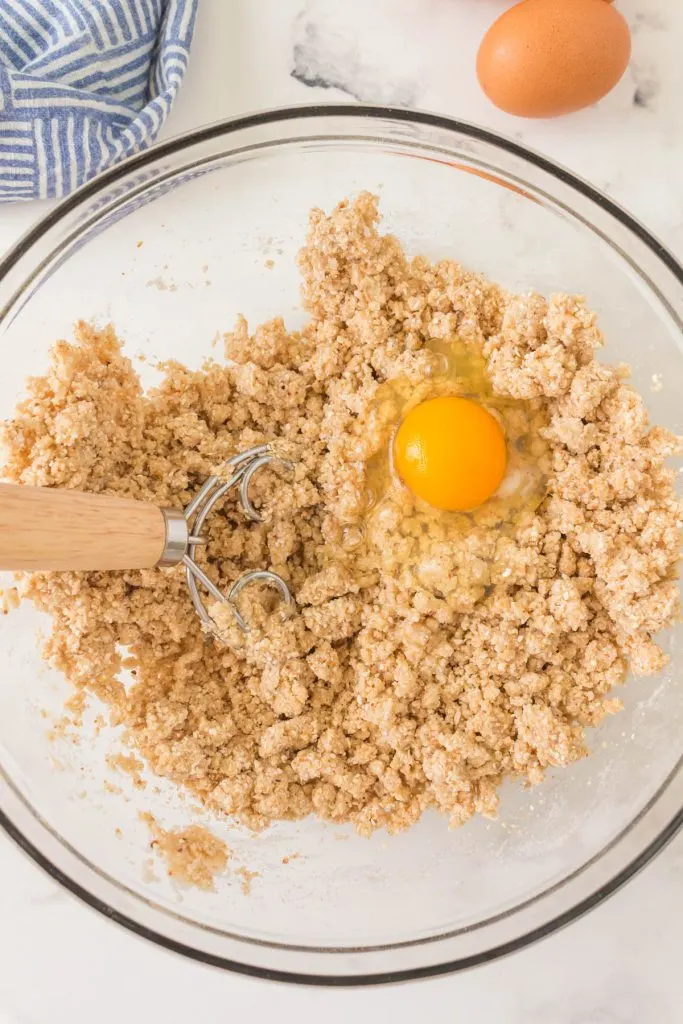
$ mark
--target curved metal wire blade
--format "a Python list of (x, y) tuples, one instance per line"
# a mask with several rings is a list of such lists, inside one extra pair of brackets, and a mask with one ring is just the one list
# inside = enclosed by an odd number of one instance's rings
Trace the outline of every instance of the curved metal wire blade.
[(239, 496), (241, 507), (249, 519), (254, 522), (262, 521), (259, 513), (252, 504), (249, 492), (249, 485), (255, 473), (261, 468), (272, 463), (278, 463), (288, 469), (293, 469), (293, 464), (274, 454), (268, 445), (259, 445), (232, 457), (221, 466), (233, 470), (227, 482), (221, 475), (211, 475), (183, 512), (190, 527), (188, 549), (183, 559), (188, 587), (193, 604), (201, 620), (214, 637), (221, 641), (220, 634), (207, 610), (200, 591), (200, 585), (216, 600), (229, 605), (237, 623), (243, 631), (248, 632), (250, 627), (236, 605), (236, 599), (245, 587), (255, 582), (266, 582), (276, 587), (286, 605), (292, 605), (294, 600), (287, 584), (281, 576), (269, 570), (253, 570), (243, 573), (234, 583), (227, 594), (223, 593), (195, 561), (196, 548), (207, 542), (201, 531), (208, 516), (215, 506), (235, 485), (239, 484)]

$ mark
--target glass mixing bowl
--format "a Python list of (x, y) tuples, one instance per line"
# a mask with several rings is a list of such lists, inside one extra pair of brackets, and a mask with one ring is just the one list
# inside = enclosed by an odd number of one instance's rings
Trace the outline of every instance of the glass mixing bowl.
[[(0, 620), (0, 816), (6, 829), (39, 864), (90, 905), (149, 939), (207, 963), (270, 978), (343, 985), (403, 979), (456, 970), (506, 954), (571, 921), (613, 892), (659, 851), (683, 821), (683, 706), (680, 662), (681, 628), (664, 638), (673, 660), (657, 679), (630, 681), (622, 693), (626, 709), (591, 735), (592, 756), (568, 769), (552, 771), (540, 788), (505, 785), (498, 821), (475, 820), (451, 833), (438, 815), (429, 813), (406, 835), (365, 838), (315, 820), (278, 825), (256, 837), (226, 821), (213, 821), (160, 779), (139, 790), (124, 775), (115, 780), (125, 793), (113, 793), (105, 755), (119, 742), (115, 729), (96, 729), (91, 709), (80, 744), (47, 742), (45, 713), (58, 715), (68, 690), (62, 678), (42, 663), (35, 637), (43, 618), (28, 605)], [(586, 184), (518, 145), (468, 125), (428, 114), (351, 106), (327, 106), (276, 111), (237, 119), (177, 138), (121, 165), (78, 192), (32, 229), (0, 265), (0, 418), (11, 415), (27, 376), (45, 371), (50, 344), (81, 318), (114, 323), (132, 355), (178, 359), (197, 367), (212, 351), (211, 340), (242, 311), (253, 325), (281, 313), (293, 327), (302, 321), (294, 256), (303, 241), (310, 206), (328, 207), (363, 188), (379, 192), (386, 225), (414, 253), (455, 258), (513, 289), (580, 292), (599, 313), (607, 340), (605, 361), (627, 361), (656, 421), (683, 433), (682, 268), (638, 223)], [(233, 869), (218, 881), (217, 893), (176, 888), (150, 857), (149, 836), (137, 813), (150, 810), (166, 827), (204, 820), (233, 850), (232, 864), (260, 874), (247, 895)], [(148, 361), (140, 364), (145, 384), (156, 379)]]

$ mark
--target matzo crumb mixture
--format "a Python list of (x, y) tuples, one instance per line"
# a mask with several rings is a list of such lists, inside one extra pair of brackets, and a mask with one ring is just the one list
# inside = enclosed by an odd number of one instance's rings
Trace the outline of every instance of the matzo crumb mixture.
[[(104, 700), (150, 768), (192, 792), (210, 809), (237, 817), (253, 828), (314, 813), (331, 822), (353, 822), (361, 834), (407, 829), (431, 806), (459, 825), (476, 813), (495, 815), (498, 788), (509, 775), (538, 783), (549, 766), (567, 765), (586, 754), (584, 731), (621, 706), (612, 694), (629, 669), (638, 676), (658, 673), (667, 661), (652, 636), (677, 618), (681, 511), (666, 458), (680, 449), (677, 437), (649, 424), (643, 401), (625, 381), (626, 371), (594, 361), (601, 339), (595, 316), (578, 297), (511, 294), (449, 261), (408, 260), (396, 238), (379, 234), (376, 198), (363, 194), (327, 215), (314, 209), (300, 263), (308, 322), (301, 332), (289, 332), (279, 318), (250, 331), (243, 319), (225, 341), (226, 360), (193, 372), (176, 363), (164, 364), (161, 384), (146, 395), (113, 330), (78, 324), (74, 343), (57, 342), (47, 376), (29, 381), (28, 397), (2, 429), (6, 479), (27, 484), (85, 489), (181, 507), (226, 457), (260, 442), (277, 441), (297, 463), (291, 480), (265, 470), (254, 481), (254, 498), (266, 511), (264, 524), (247, 523), (232, 497), (208, 520), (210, 573), (226, 588), (246, 569), (269, 567), (287, 579), (299, 610), (283, 620), (266, 593), (249, 601), (253, 629), (245, 636), (224, 616), (225, 646), (203, 633), (188, 596), (182, 569), (97, 573), (36, 573), (20, 580), (21, 594), (54, 617), (44, 655), (79, 689)], [(363, 528), (366, 466), (390, 434), (373, 401), (386, 380), (423, 381), (429, 370), (431, 340), (456, 338), (484, 354), (494, 394), (520, 400), (541, 420), (550, 462), (546, 496), (535, 512), (511, 531), (484, 522), (461, 534), (417, 531), (398, 505), (381, 519), (386, 533), (373, 539), (371, 558)], [(134, 684), (124, 688), (121, 661), (132, 658)], [(388, 570), (381, 550), (402, 553)]]

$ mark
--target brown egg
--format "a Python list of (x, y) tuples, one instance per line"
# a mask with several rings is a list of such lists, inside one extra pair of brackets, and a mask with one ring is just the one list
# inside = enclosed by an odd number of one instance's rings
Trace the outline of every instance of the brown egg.
[(493, 103), (506, 112), (524, 117), (550, 117), (573, 112), (597, 102), (615, 86), (625, 71), (630, 58), (631, 46), (629, 27), (620, 13), (605, 0), (523, 0), (502, 15), (491, 27), (482, 41), (477, 58), (477, 74), (483, 90)]

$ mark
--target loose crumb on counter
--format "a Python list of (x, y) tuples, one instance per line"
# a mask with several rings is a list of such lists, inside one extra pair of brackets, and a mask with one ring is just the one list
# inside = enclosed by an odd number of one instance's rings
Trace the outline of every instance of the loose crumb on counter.
[[(253, 479), (254, 502), (263, 510), (264, 523), (247, 523), (231, 495), (207, 522), (209, 545), (201, 557), (220, 587), (227, 588), (247, 569), (267, 567), (284, 576), (296, 597), (298, 613), (283, 619), (269, 591), (242, 594), (252, 630), (242, 635), (224, 605), (212, 610), (227, 642), (219, 645), (203, 632), (188, 596), (182, 568), (125, 572), (35, 573), (20, 580), (20, 594), (54, 617), (44, 656), (81, 692), (102, 698), (148, 768), (189, 791), (202, 805), (257, 830), (276, 820), (317, 815), (330, 822), (352, 822), (360, 834), (406, 829), (434, 807), (456, 827), (475, 815), (496, 816), (499, 786), (508, 776), (538, 784), (549, 767), (568, 765), (587, 754), (585, 730), (621, 708), (616, 694), (629, 668), (637, 677), (658, 674), (667, 661), (654, 636), (677, 618), (681, 509), (665, 459), (681, 449), (671, 432), (649, 424), (643, 400), (624, 379), (626, 371), (594, 360), (602, 341), (595, 314), (574, 295), (515, 295), (450, 261), (408, 260), (397, 238), (379, 233), (377, 199), (365, 193), (331, 212), (312, 211), (308, 239), (299, 259), (308, 323), (299, 331), (289, 332), (279, 317), (252, 330), (242, 317), (225, 339), (225, 361), (210, 361), (198, 372), (169, 361), (160, 384), (146, 394), (114, 331), (78, 323), (75, 340), (56, 342), (47, 375), (28, 381), (28, 396), (0, 432), (6, 451), (4, 474), (11, 481), (116, 494), (182, 508), (226, 458), (257, 443), (274, 442), (296, 463), (291, 479), (266, 470)], [(387, 381), (424, 382), (434, 362), (430, 344), (456, 338), (485, 360), (493, 393), (535, 416), (550, 460), (545, 496), (532, 515), (512, 528), (499, 529), (494, 517), (453, 534), (445, 525), (417, 530), (409, 493), (393, 491), (368, 530), (366, 474), (393, 429), (377, 399)], [(200, 828), (167, 834), (151, 820), (156, 842), (174, 876), (209, 887), (228, 857), (226, 847)], [(136, 660), (134, 682), (122, 683), (123, 648)]]

